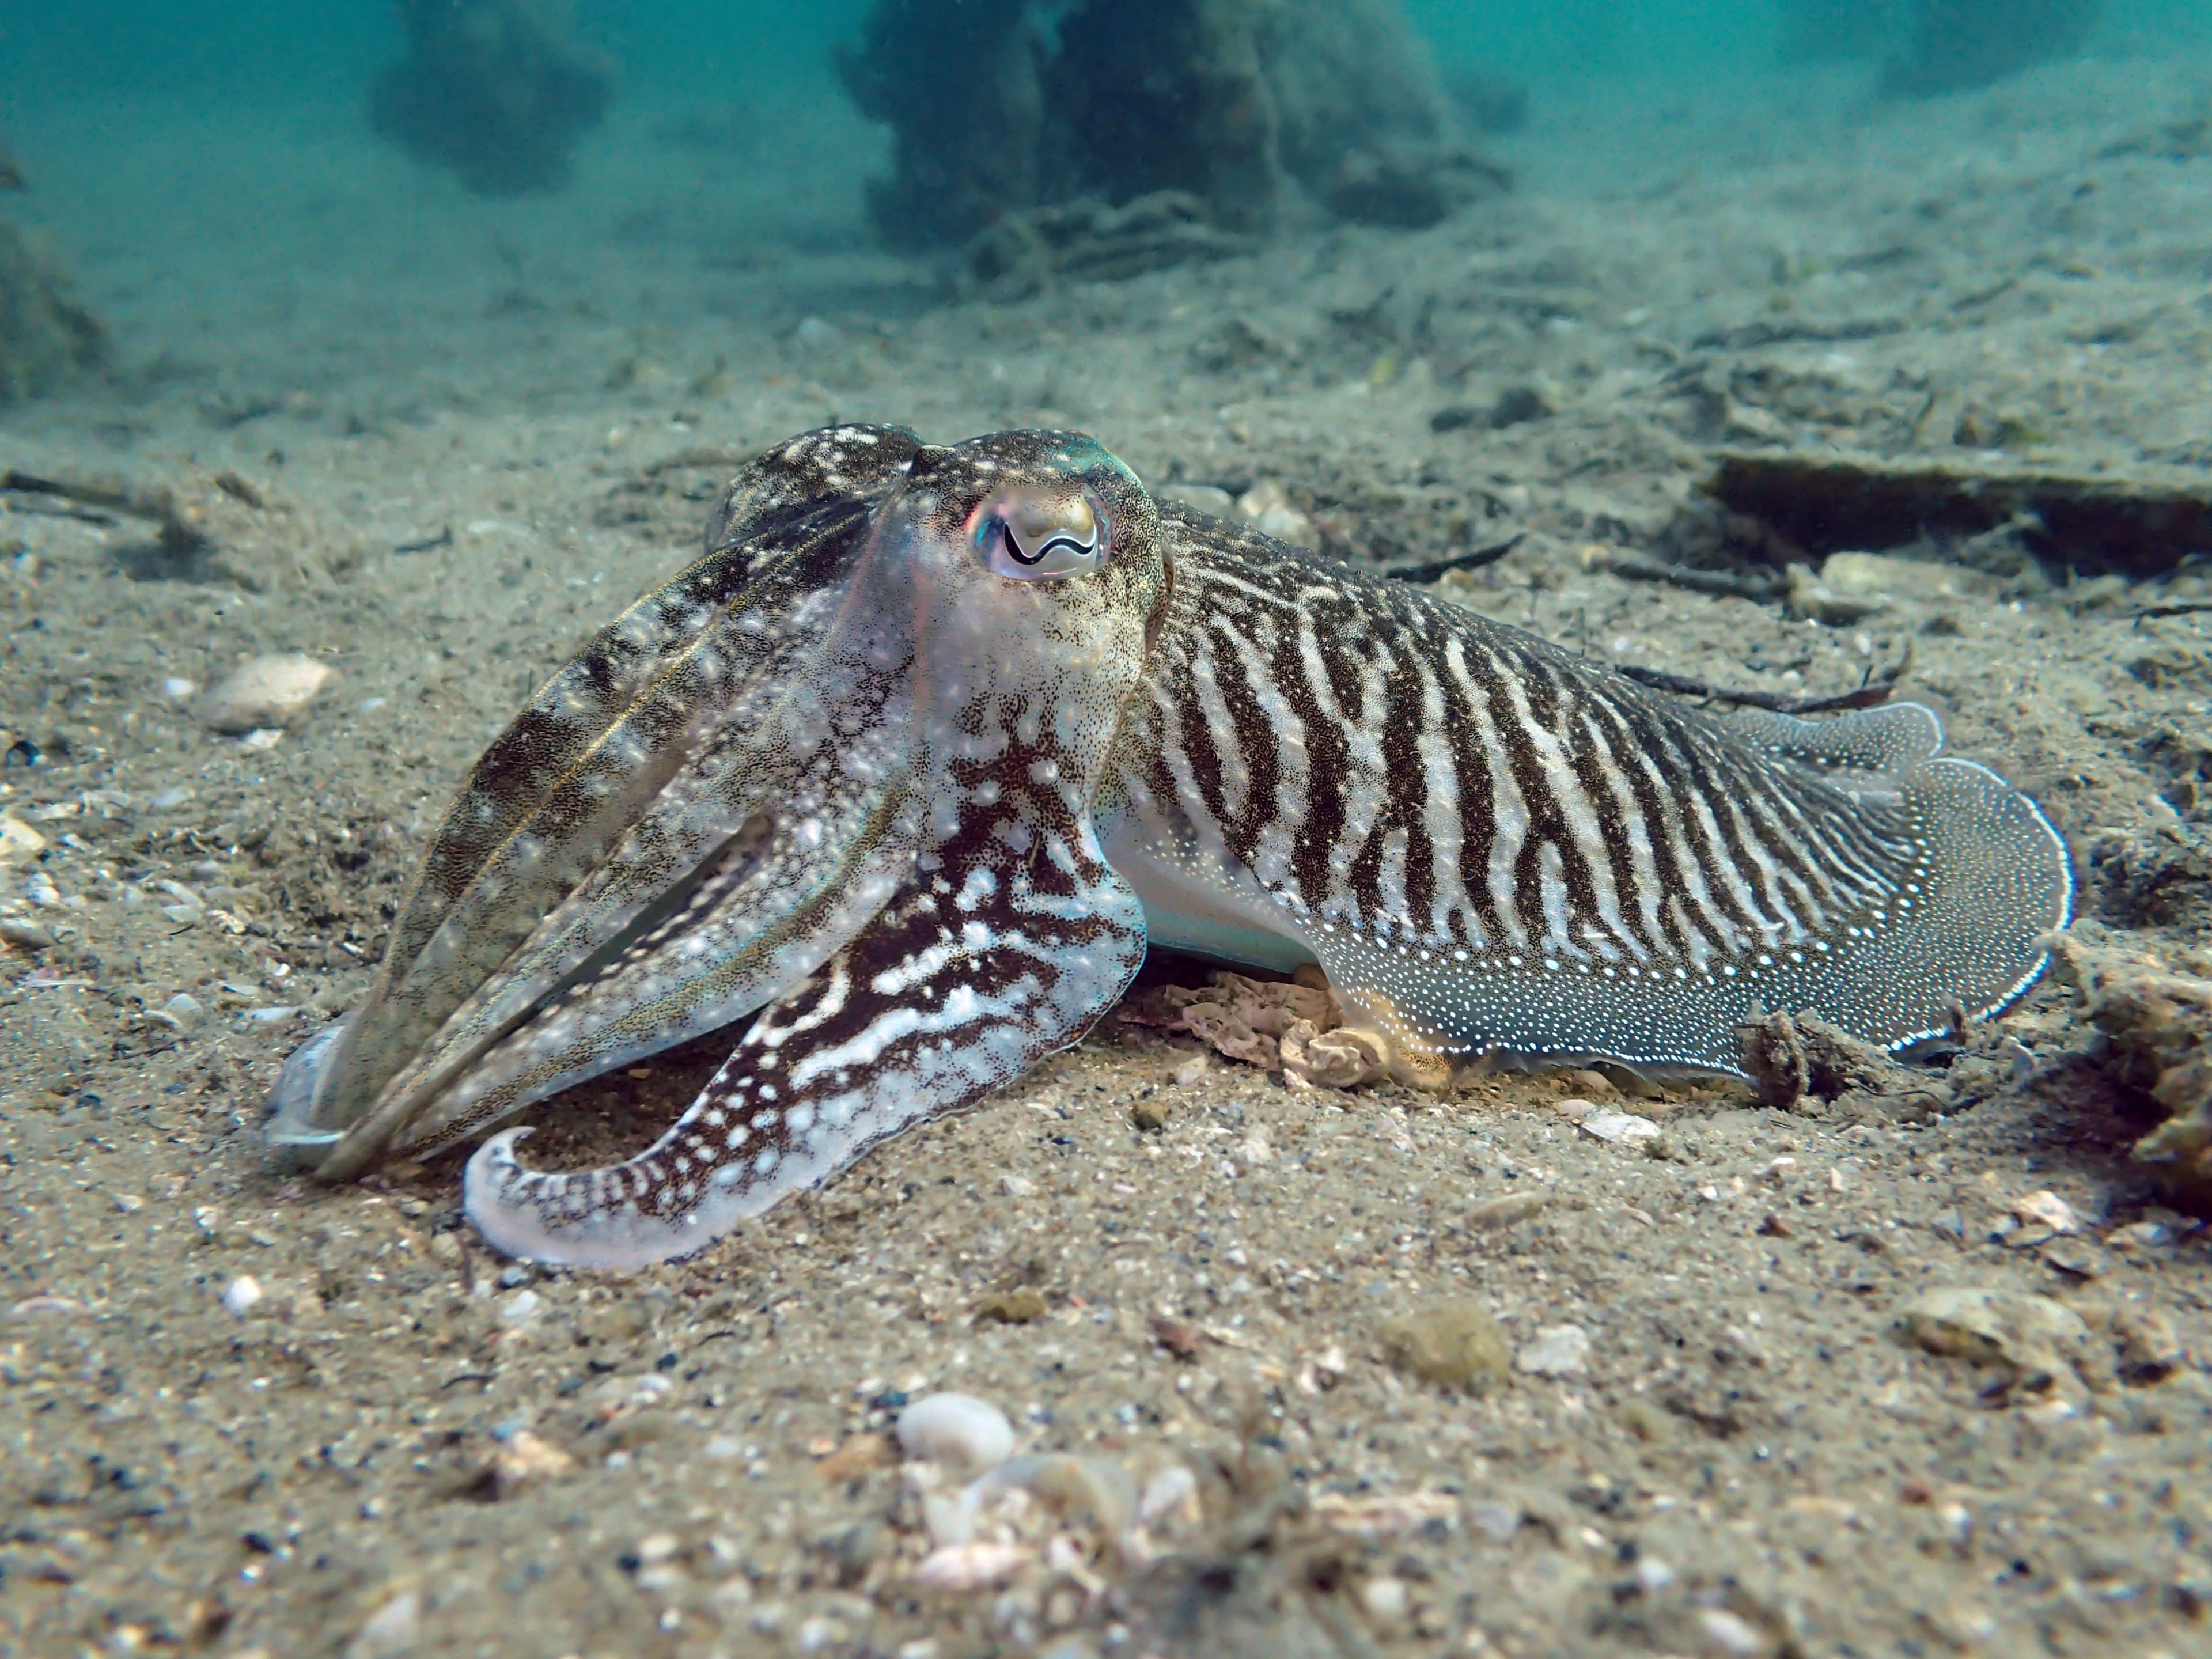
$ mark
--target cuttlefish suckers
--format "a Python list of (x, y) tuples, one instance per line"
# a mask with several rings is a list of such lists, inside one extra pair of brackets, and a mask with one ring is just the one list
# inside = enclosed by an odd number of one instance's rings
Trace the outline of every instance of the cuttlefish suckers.
[(1490, 1057), (1734, 1072), (1739, 1026), (1768, 1011), (1814, 1011), (1864, 1040), (1896, 1048), (2003, 1007), (2041, 971), (2043, 935), (2069, 920), (2071, 874), (2063, 842), (2034, 804), (1985, 767), (1944, 756), (1936, 716), (1909, 703), (1818, 721), (1692, 710), (1512, 628), (1147, 495), (1127, 466), (1078, 434), (1004, 433), (938, 448), (896, 427), (835, 427), (778, 446), (738, 475), (709, 528), (707, 556), (605, 627), (488, 749), (416, 872), (370, 998), (286, 1066), (270, 1133), (334, 1177), (478, 1133), (607, 1070), (720, 1028), (732, 1033), (729, 1058), (665, 1137), (619, 1166), (561, 1174), (526, 1169), (512, 1128), (485, 1139), (467, 1164), (467, 1212), (498, 1249), (545, 1261), (631, 1267), (690, 1252), (917, 1121), (966, 1106), (1081, 1036), (1125, 991), (1151, 941), (1278, 969), (1313, 962), (1407, 1078), (1427, 1080)]

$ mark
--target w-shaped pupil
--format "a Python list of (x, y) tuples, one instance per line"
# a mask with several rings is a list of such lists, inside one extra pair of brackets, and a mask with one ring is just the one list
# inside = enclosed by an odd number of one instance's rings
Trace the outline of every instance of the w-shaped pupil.
[(1052, 535), (1033, 550), (1025, 548), (1010, 524), (1006, 530), (1008, 549), (1012, 557), (1025, 566), (1036, 566), (1056, 549), (1063, 549), (1079, 556), (1088, 556), (1093, 550), (1095, 543), (1079, 539), (1072, 534), (1065, 532)]

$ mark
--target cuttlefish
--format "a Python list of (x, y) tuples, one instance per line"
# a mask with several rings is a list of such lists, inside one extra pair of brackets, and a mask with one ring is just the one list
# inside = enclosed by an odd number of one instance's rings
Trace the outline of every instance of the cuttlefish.
[(292, 1056), (276, 1088), (270, 1134), (333, 1180), (480, 1133), (611, 1069), (726, 1028), (729, 1058), (657, 1144), (612, 1168), (558, 1173), (525, 1166), (514, 1127), (483, 1139), (464, 1175), (466, 1213), (499, 1250), (544, 1261), (630, 1267), (690, 1253), (920, 1121), (967, 1107), (1082, 1036), (1123, 994), (1152, 943), (1279, 971), (1318, 963), (1353, 1024), (1410, 1080), (1481, 1062), (1609, 1060), (1654, 1071), (1736, 1071), (1739, 1027), (1767, 1012), (1813, 1010), (1866, 1042), (1898, 1048), (2002, 1007), (2033, 981), (2072, 902), (2067, 849), (2038, 806), (1984, 766), (1944, 756), (1936, 714), (1903, 703), (1823, 720), (1699, 711), (1508, 625), (1150, 495), (1127, 466), (1083, 434), (1014, 431), (937, 447), (896, 427), (839, 426), (781, 444), (738, 474), (709, 525), (705, 556), (612, 621), (550, 681), (482, 756), (415, 873), (369, 996)]

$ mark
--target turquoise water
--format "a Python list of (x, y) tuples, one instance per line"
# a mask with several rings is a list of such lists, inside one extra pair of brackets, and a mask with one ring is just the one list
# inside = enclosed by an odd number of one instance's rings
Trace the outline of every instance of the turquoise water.
[[(264, 96), (274, 88), (342, 96), (395, 50), (398, 33), (388, 9), (372, 0), (311, 7), (289, 0), (204, 0), (176, 5), (100, 3), (62, 8), (43, 0), (6, 0), (0, 14), (0, 109), (52, 97), (158, 91), (216, 97)], [(1784, 8), (1769, 0), (1673, 0), (1664, 3), (1577, 0), (1539, 8), (1452, 0), (1407, 0), (1404, 9), (1443, 57), (1471, 58), (1534, 82), (1569, 82), (1594, 75), (1626, 75), (1662, 82), (1755, 72), (1772, 64), (1788, 27)], [(827, 45), (850, 34), (866, 9), (865, 0), (828, 0), (818, 5), (713, 3), (708, 0), (586, 0), (575, 9), (578, 29), (614, 52), (630, 88), (696, 97), (782, 81), (823, 79)], [(2098, 33), (2100, 42), (2212, 40), (2212, 7), (2201, 0), (2115, 0)]]

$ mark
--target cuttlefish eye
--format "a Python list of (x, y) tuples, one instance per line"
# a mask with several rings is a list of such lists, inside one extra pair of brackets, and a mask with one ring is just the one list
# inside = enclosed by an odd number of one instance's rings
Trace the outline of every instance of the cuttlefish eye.
[(975, 514), (975, 544), (993, 573), (1018, 580), (1055, 579), (1091, 574), (1103, 564), (1111, 530), (1105, 514), (1088, 494), (1020, 488), (1004, 491), (987, 501)]

